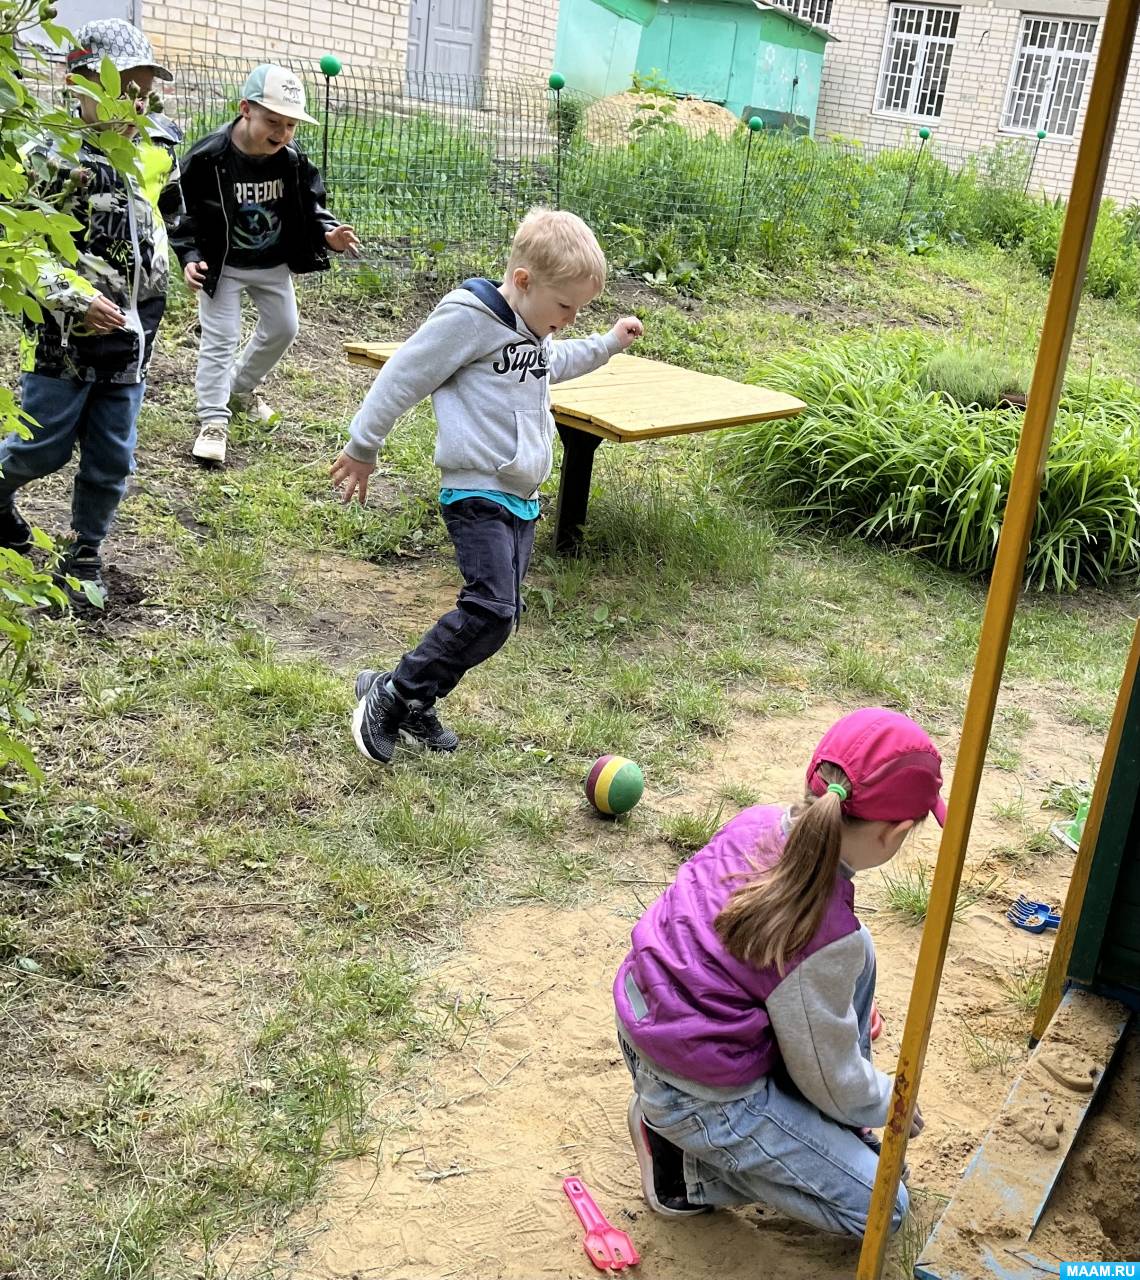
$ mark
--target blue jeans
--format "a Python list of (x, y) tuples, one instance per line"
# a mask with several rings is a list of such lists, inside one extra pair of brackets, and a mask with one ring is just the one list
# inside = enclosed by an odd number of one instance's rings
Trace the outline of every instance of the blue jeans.
[[(725, 1207), (762, 1203), (786, 1215), (834, 1234), (863, 1236), (879, 1157), (851, 1130), (823, 1114), (785, 1078), (769, 1077), (756, 1092), (735, 1101), (715, 1102), (694, 1097), (659, 1078), (641, 1062), (635, 1049), (619, 1034), (620, 1043), (647, 1125), (684, 1152), (684, 1170), (688, 1199), (692, 1204)], [(870, 1017), (875, 985), (874, 953), (869, 947), (867, 963), (855, 987), (854, 1001), (859, 1023), (861, 1053), (870, 1059)], [(908, 1192), (900, 1182), (890, 1229), (897, 1232), (908, 1210)]]
[(0, 444), (0, 505), (8, 506), (17, 490), (29, 482), (59, 471), (71, 458), (77, 442), (81, 453), (72, 495), (72, 527), (78, 540), (97, 547), (107, 534), (135, 466), (134, 454), (137, 438), (137, 418), (145, 390), (145, 382), (133, 384), (93, 383), (26, 373), (21, 378), (21, 406), (34, 423), (32, 438), (25, 440), (13, 433)]
[(441, 506), (442, 518), (455, 547), (458, 565), (464, 581), (455, 606), (426, 632), (416, 647), (402, 657), (393, 674), (394, 687), (403, 699), (428, 704), (448, 695), (466, 672), (498, 652), (517, 625), (523, 608), (522, 585), (533, 549), (536, 521), (520, 518), (490, 499), (474, 497)]

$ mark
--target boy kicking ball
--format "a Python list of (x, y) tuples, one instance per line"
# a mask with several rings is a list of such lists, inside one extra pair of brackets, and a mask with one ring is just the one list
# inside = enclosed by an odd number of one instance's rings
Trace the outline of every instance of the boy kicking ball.
[(430, 394), (437, 422), (435, 461), (441, 472), (440, 506), (464, 582), (456, 603), (389, 672), (362, 671), (356, 681), (352, 730), (357, 749), (371, 761), (389, 763), (398, 739), (437, 751), (454, 751), (460, 739), (437, 715), (435, 704), (451, 692), (466, 672), (496, 653), (520, 622), (523, 583), (531, 555), (539, 510), (538, 490), (552, 468), (554, 425), (550, 407), (550, 383), (579, 377), (603, 365), (642, 335), (642, 324), (635, 316), (621, 318), (609, 332), (581, 339), (553, 340), (604, 288), (606, 258), (589, 226), (573, 214), (538, 208), (528, 213), (515, 234), (503, 284), (474, 278), (445, 296), (420, 328), (382, 368), (350, 426), (350, 440), (330, 471), (344, 501), (365, 501), (378, 450), (398, 418)]

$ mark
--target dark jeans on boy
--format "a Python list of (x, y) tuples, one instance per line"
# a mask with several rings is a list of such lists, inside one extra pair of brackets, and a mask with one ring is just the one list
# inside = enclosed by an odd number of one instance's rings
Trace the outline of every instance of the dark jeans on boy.
[(519, 518), (494, 501), (482, 498), (466, 498), (440, 507), (442, 517), (454, 544), (464, 584), (455, 607), (427, 631), (415, 649), (404, 655), (393, 674), (394, 689), (403, 700), (429, 706), (437, 699), (448, 695), (466, 672), (498, 652), (518, 623), (522, 609), (521, 587), (533, 549), (536, 521)]
[(126, 489), (127, 479), (134, 469), (134, 454), (137, 438), (137, 419), (145, 389), (145, 382), (129, 384), (89, 382), (25, 373), (21, 380), (21, 405), (24, 413), (34, 420), (33, 437), (25, 440), (13, 433), (0, 443), (0, 509), (11, 506), (15, 492), (30, 481), (52, 474), (68, 463), (78, 442), (80, 458), (72, 495), (72, 526), (78, 542), (97, 548), (107, 534)]

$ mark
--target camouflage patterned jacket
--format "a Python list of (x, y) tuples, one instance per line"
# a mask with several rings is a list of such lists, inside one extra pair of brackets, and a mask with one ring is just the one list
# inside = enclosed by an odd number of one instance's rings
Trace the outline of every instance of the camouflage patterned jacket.
[[(173, 226), (184, 210), (175, 147), (181, 139), (179, 129), (165, 118), (155, 115), (146, 119), (146, 137), (139, 133), (141, 181), (118, 174), (104, 154), (85, 141), (80, 150), (80, 164), (71, 166), (48, 144), (31, 148), (37, 170), (51, 174), (38, 195), (82, 224), (74, 236), (80, 259), (72, 269), (57, 263), (40, 273), (45, 317), (39, 325), (26, 322), (21, 364), (23, 371), (88, 382), (137, 383), (144, 379), (165, 305), (168, 277), (167, 226)], [(84, 325), (84, 315), (97, 291), (116, 303), (128, 319), (125, 328), (106, 335), (93, 334)]]

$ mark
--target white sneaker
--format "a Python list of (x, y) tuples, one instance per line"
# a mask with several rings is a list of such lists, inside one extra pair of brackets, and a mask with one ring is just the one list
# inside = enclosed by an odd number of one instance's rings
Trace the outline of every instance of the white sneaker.
[(255, 393), (233, 394), (230, 399), (229, 406), (232, 412), (241, 414), (254, 421), (268, 426), (278, 421), (280, 416), (277, 412)]
[(202, 461), (220, 464), (225, 463), (227, 440), (227, 423), (223, 421), (212, 421), (203, 425), (192, 448), (192, 455)]

